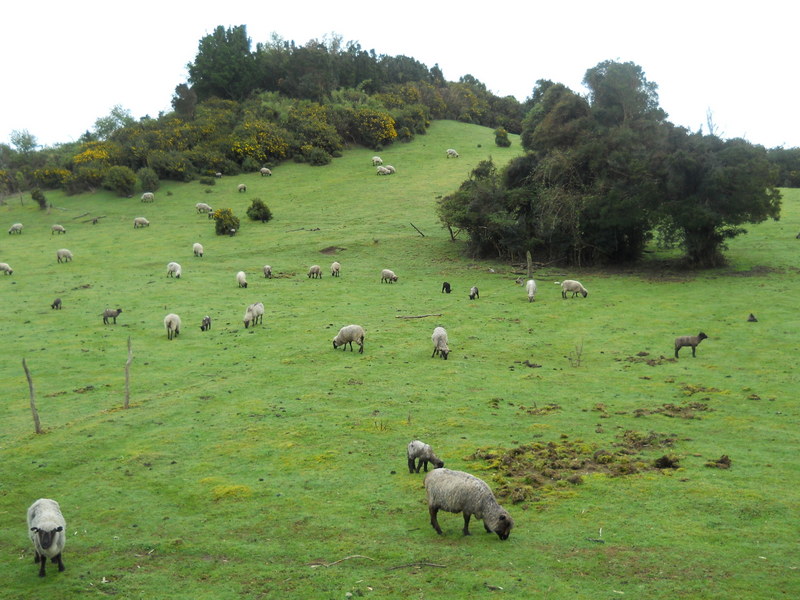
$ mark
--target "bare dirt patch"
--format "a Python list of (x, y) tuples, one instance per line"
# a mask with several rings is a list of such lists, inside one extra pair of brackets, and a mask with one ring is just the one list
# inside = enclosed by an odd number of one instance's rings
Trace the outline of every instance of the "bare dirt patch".
[(672, 418), (695, 419), (702, 418), (696, 413), (714, 411), (705, 402), (689, 402), (680, 404), (669, 403), (653, 408), (639, 408), (633, 411), (634, 417), (642, 417), (654, 414), (660, 414)]
[(319, 251), (320, 253), (328, 255), (336, 254), (337, 253), (346, 250), (346, 248), (335, 246), (329, 246)]

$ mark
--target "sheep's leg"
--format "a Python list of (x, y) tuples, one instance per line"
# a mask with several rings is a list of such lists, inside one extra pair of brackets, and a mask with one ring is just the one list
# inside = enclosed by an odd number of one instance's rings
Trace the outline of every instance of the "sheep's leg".
[(693, 345), (692, 348), (692, 354), (693, 358), (696, 357), (696, 346)]
[(442, 535), (442, 531), (438, 523), (437, 514), (439, 509), (436, 507), (429, 507), (429, 511), (431, 519), (430, 520), (431, 524), (435, 530), (439, 535)]
[(675, 357), (676, 359), (679, 358), (679, 347), (676, 347), (675, 350)]
[(53, 556), (52, 562), (57, 563), (58, 565), (58, 570), (61, 572), (65, 570), (65, 567), (62, 560), (62, 556), (60, 552), (59, 554), (54, 557)]
[(411, 458), (408, 458), (408, 463), (409, 473), (414, 473), (415, 471), (415, 459)]
[(364, 345), (362, 340), (359, 345), (360, 345), (360, 348), (359, 353), (362, 354), (363, 354), (364, 349)]
[(45, 572), (46, 558), (43, 554), (39, 556), (40, 560), (39, 562), (40, 566), (38, 576), (41, 577), (45, 577), (46, 573)]
[(466, 536), (471, 535), (469, 531), (469, 524), (471, 516), (471, 514), (470, 513), (464, 512), (464, 523), (463, 534)]
[(484, 519), (483, 523), (485, 530), (488, 533), (495, 533), (489, 528)]
[(34, 564), (38, 564), (39, 562), (40, 556), (37, 551), (34, 551)]

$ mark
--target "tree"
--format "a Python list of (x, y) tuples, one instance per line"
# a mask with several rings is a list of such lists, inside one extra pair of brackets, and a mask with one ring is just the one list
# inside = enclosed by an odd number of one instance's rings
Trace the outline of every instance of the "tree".
[(252, 198), (250, 208), (249, 206), (246, 212), (248, 218), (254, 221), (261, 221), (262, 223), (266, 223), (272, 219), (272, 213), (268, 206), (259, 198)]
[(113, 166), (109, 168), (103, 181), (103, 187), (110, 190), (114, 191), (119, 195), (123, 197), (128, 197), (133, 194), (137, 181), (137, 177), (133, 170), (125, 166)]
[(36, 201), (41, 211), (47, 209), (47, 202), (44, 193), (38, 188), (34, 188), (31, 192), (31, 196), (34, 201)]
[(189, 80), (199, 100), (204, 100), (215, 96), (224, 99), (241, 100), (248, 96), (255, 87), (256, 77), (256, 68), (255, 57), (250, 49), (251, 41), (247, 36), (245, 24), (227, 29), (219, 25), (212, 34), (206, 36), (200, 40), (197, 54), (194, 62), (187, 65)]
[(95, 122), (94, 132), (97, 140), (108, 140), (114, 132), (124, 127), (132, 125), (135, 121), (129, 110), (125, 109), (120, 105), (115, 105), (111, 110), (109, 116), (98, 118)]
[(498, 147), (508, 147), (512, 144), (508, 137), (508, 131), (501, 127), (494, 130), (495, 136), (495, 142)]
[(188, 120), (194, 119), (198, 100), (196, 92), (184, 82), (175, 87), (175, 93), (171, 101), (174, 111), (182, 118)]
[(613, 61), (604, 61), (586, 71), (583, 82), (590, 91), (590, 102), (595, 117), (600, 124), (605, 126), (624, 125), (632, 120), (644, 118), (650, 120), (663, 121), (666, 115), (658, 103), (657, 85), (647, 80), (641, 67), (631, 62), (621, 63)]
[(34, 135), (30, 134), (28, 130), (24, 129), (25, 130), (12, 130), (10, 137), (11, 144), (17, 149), (17, 151), (23, 154), (28, 154), (33, 151), (38, 147), (37, 139)]

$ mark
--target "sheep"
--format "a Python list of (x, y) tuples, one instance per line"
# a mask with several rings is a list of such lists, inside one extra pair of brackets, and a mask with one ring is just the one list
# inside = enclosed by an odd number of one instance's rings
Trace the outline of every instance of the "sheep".
[(220, 172), (215, 172), (214, 176), (216, 177), (214, 178), (220, 178), (224, 175)]
[(246, 329), (251, 324), (255, 325), (263, 322), (264, 306), (262, 302), (258, 302), (249, 305), (246, 310), (243, 321)]
[(535, 280), (531, 279), (526, 282), (525, 285), (529, 301), (530, 302), (535, 302), (535, 296), (537, 289)]
[(201, 326), (200, 327), (201, 331), (206, 331), (211, 329), (211, 320), (210, 316), (206, 315), (207, 316), (204, 316), (201, 322)]
[(472, 515), (483, 520), (485, 531), (496, 533), (501, 540), (506, 540), (509, 536), (514, 523), (508, 512), (498, 504), (489, 486), (482, 480), (465, 472), (442, 468), (430, 471), (424, 478), (431, 525), (439, 535), (443, 534), (436, 517), (439, 510), (455, 513), (463, 513), (464, 521), (463, 534), (469, 535), (469, 522)]
[(572, 298), (574, 298), (577, 294), (581, 294), (584, 298), (588, 296), (588, 292), (584, 286), (579, 282), (575, 280), (564, 280), (563, 282), (554, 282), (561, 285), (562, 294), (562, 298), (565, 299), (567, 298), (567, 293), (572, 291)]
[(450, 351), (447, 344), (448, 338), (445, 328), (438, 326), (434, 330), (431, 337), (434, 347), (431, 357), (435, 356), (438, 354), (446, 361)]
[(371, 160), (372, 160), (372, 164), (373, 166), (377, 166), (382, 165), (383, 162), (380, 156), (373, 156)]
[(478, 286), (472, 286), (469, 292), (469, 296), (470, 300), (475, 300), (473, 299), (479, 298), (479, 291), (477, 287)]
[(389, 171), (389, 174), (395, 174), (396, 172), (396, 168), (391, 165), (386, 165), (384, 168)]
[(307, 275), (310, 278), (322, 278), (322, 274), (321, 267), (318, 265), (312, 265), (309, 269)]
[(66, 523), (57, 501), (51, 499), (39, 498), (27, 509), (27, 519), (28, 533), (34, 548), (34, 563), (39, 565), (38, 577), (45, 577), (45, 567), (47, 558), (57, 564), (60, 572), (65, 570), (62, 558), (62, 554), (66, 539)]
[(120, 308), (114, 309), (110, 309), (106, 308), (103, 312), (101, 316), (103, 317), (103, 322), (105, 325), (109, 324), (109, 319), (113, 319), (113, 323), (116, 324), (116, 320), (119, 314), (124, 310)]
[(22, 223), (14, 223), (10, 228), (8, 231), (9, 234), (21, 234), (22, 232), (23, 227)]
[(154, 193), (150, 192), (146, 192), (142, 194), (141, 198), (141, 202), (145, 203), (149, 203), (154, 202)]
[(247, 288), (247, 286), (246, 275), (244, 271), (241, 271), (237, 272), (235, 277), (239, 288)]
[(51, 235), (55, 233), (61, 234), (65, 234), (66, 230), (62, 225), (58, 224), (55, 224), (51, 226)]
[(70, 250), (66, 249), (60, 249), (56, 253), (58, 263), (73, 261), (73, 256)]
[(150, 223), (149, 220), (144, 217), (136, 217), (134, 220), (134, 228), (149, 227)]
[(387, 168), (382, 166), (378, 166), (376, 170), (376, 175), (388, 175), (392, 174), (392, 171)]
[(177, 314), (171, 313), (166, 315), (164, 319), (164, 325), (167, 332), (168, 340), (171, 340), (178, 336), (180, 331), (181, 321), (180, 317)]
[(198, 243), (194, 243), (193, 246), (193, 252), (195, 257), (203, 257), (204, 251), (202, 244)]
[(0, 271), (2, 271), (5, 275), (9, 275), (13, 274), (13, 270), (9, 264), (4, 262), (0, 262)]
[(442, 293), (445, 293), (450, 294), (451, 292), (451, 287), (450, 283), (445, 281), (442, 286)]
[(272, 278), (272, 267), (269, 265), (264, 265), (263, 269), (264, 277), (267, 278)]
[(247, 185), (242, 183), (237, 186), (237, 191), (240, 192), (246, 192), (247, 190)]
[(344, 351), (349, 342), (351, 352), (353, 351), (352, 344), (354, 341), (360, 346), (359, 353), (363, 354), (364, 346), (365, 330), (359, 325), (352, 324), (341, 328), (333, 340), (333, 348), (336, 349), (340, 346), (343, 346)]
[(169, 277), (180, 278), (182, 273), (182, 269), (180, 264), (176, 262), (170, 262), (167, 266), (167, 276)]
[(458, 152), (454, 149), (451, 148), (446, 150), (446, 158), (458, 158), (459, 156)]
[(433, 464), (434, 468), (442, 468), (445, 463), (435, 455), (430, 445), (424, 443), (419, 440), (414, 440), (407, 445), (407, 454), (409, 473), (419, 473), (421, 467), (424, 467), (424, 471), (427, 472), (429, 462)]
[(60, 310), (62, 307), (62, 302), (59, 296), (58, 298), (57, 296), (51, 305), (51, 309), (56, 309)]
[(393, 283), (398, 281), (398, 277), (392, 270), (388, 269), (383, 269), (381, 273), (381, 283), (387, 282), (388, 283)]
[(272, 174), (271, 170), (268, 168), (264, 167), (260, 169), (260, 174), (262, 177), (265, 176), (271, 176)]
[(331, 265), (330, 270), (331, 268), (331, 276), (334, 277), (339, 277), (340, 275), (340, 270), (341, 266), (339, 262), (338, 261), (334, 261)]
[(207, 203), (199, 202), (198, 201), (195, 206), (198, 213), (209, 213), (213, 212), (213, 208), (209, 205)]
[(689, 346), (692, 348), (692, 356), (696, 358), (696, 348), (702, 340), (709, 338), (705, 333), (701, 332), (696, 336), (681, 336), (676, 338), (674, 342), (675, 353), (675, 358), (678, 358), (680, 347)]

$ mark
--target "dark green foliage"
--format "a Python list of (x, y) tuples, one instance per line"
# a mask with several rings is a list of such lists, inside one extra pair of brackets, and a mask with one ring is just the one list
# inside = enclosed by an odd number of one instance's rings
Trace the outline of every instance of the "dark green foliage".
[(251, 42), (247, 35), (245, 24), (240, 26), (225, 28), (219, 25), (213, 32), (200, 40), (195, 61), (188, 65), (189, 81), (198, 99), (203, 100), (214, 97), (239, 101), (245, 98), (255, 88), (256, 60), (250, 49)]
[(776, 184), (780, 187), (788, 187), (795, 188), (800, 187), (800, 148), (791, 148), (787, 149), (780, 147), (768, 150), (768, 157), (770, 161), (774, 166), (776, 171)]
[(103, 181), (103, 187), (116, 192), (119, 196), (126, 197), (132, 195), (135, 189), (137, 181), (137, 176), (131, 168), (124, 166), (113, 166), (109, 168)]
[(249, 218), (254, 221), (261, 221), (262, 223), (266, 223), (272, 219), (272, 213), (268, 206), (259, 198), (253, 198), (250, 205), (247, 210), (246, 213)]
[(494, 130), (495, 138), (495, 144), (499, 147), (510, 147), (511, 142), (508, 136), (508, 131), (501, 127)]
[(136, 173), (137, 179), (138, 177), (140, 187), (142, 191), (149, 191), (154, 192), (159, 189), (160, 185), (158, 175), (155, 170), (148, 167), (141, 167)]
[(34, 201), (36, 201), (38, 205), (41, 210), (45, 210), (47, 207), (47, 202), (44, 194), (40, 188), (34, 188), (31, 192), (31, 196)]
[(194, 170), (193, 166), (184, 153), (178, 151), (158, 150), (154, 150), (148, 154), (147, 164), (156, 173), (159, 178), (171, 179), (178, 181), (191, 181)]
[(212, 186), (216, 184), (216, 179), (213, 177), (202, 177), (199, 179), (199, 183), (203, 185)]
[(235, 216), (230, 208), (216, 209), (213, 214), (213, 218), (215, 222), (215, 230), (217, 235), (233, 235), (239, 230), (240, 224), (239, 218)]

